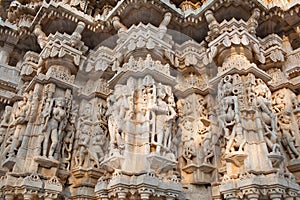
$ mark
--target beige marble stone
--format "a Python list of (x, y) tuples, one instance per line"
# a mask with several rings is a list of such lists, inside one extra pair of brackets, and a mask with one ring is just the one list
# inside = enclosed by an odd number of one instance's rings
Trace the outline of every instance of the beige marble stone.
[(78, 200), (142, 199), (147, 200), (195, 200), (284, 199), (291, 200), (300, 198), (300, 109), (299, 104), (300, 28), (299, 1), (295, 0), (200, 0), (164, 0), (142, 1), (132, 0), (112, 1), (69, 0), (29, 1), (0, 1), (0, 191), (0, 199), (43, 200), (67, 199)]

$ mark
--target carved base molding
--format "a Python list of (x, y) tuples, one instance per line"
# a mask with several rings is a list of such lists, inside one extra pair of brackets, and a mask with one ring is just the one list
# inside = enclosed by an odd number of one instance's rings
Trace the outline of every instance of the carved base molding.
[(218, 186), (214, 186), (213, 190), (216, 194), (220, 193), (227, 199), (245, 199), (243, 198), (252, 199), (259, 199), (268, 198), (272, 199), (276, 197), (276, 198), (280, 199), (285, 198), (296, 198), (299, 188), (299, 184), (295, 183), (294, 177), (289, 174), (284, 174), (279, 171), (275, 172), (270, 171), (270, 172), (253, 172), (242, 174), (237, 178), (229, 178), (225, 180)]
[(30, 1), (26, 0), (0, 1), (0, 199), (7, 200), (197, 200), (300, 200), (300, 4), (299, 0), (112, 0), (38, 0)]
[(114, 175), (109, 181), (101, 179), (99, 181), (95, 188), (95, 191), (99, 197), (108, 196), (109, 198), (114, 197), (121, 199), (125, 199), (136, 195), (141, 196), (138, 198), (145, 199), (149, 199), (153, 197), (176, 198), (180, 198), (183, 190), (181, 185), (178, 181), (176, 177), (159, 177), (155, 175), (156, 174), (151, 172), (133, 176), (124, 174), (121, 172), (119, 172), (114, 174)]

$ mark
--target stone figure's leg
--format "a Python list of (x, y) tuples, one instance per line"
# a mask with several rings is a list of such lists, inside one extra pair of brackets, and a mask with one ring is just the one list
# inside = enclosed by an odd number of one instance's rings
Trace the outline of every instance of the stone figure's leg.
[(54, 153), (57, 145), (58, 143), (58, 133), (56, 129), (54, 129), (53, 131), (52, 129), (51, 135), (51, 139), (52, 143), (50, 148), (49, 155), (50, 158), (53, 158)]

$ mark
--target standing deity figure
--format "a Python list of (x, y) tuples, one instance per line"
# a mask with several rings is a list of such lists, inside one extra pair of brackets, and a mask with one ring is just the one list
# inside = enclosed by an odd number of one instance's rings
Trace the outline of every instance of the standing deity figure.
[(17, 151), (21, 144), (23, 137), (24, 132), (26, 127), (25, 125), (28, 120), (28, 115), (30, 111), (30, 107), (28, 99), (28, 95), (26, 92), (23, 96), (23, 100), (18, 102), (17, 108), (15, 112), (13, 114), (13, 120), (11, 124), (10, 123), (10, 127), (15, 127), (15, 131), (13, 137), (12, 143), (10, 147), (9, 154), (9, 156), (13, 156), (15, 155), (15, 151)]
[(226, 152), (224, 153), (231, 153), (236, 151), (236, 148), (238, 148), (237, 152), (238, 151), (242, 153), (246, 144), (246, 138), (244, 137), (242, 124), (241, 123), (237, 123), (233, 128), (232, 133), (226, 147)]
[(88, 149), (90, 141), (90, 135), (91, 129), (90, 131), (90, 126), (86, 125), (82, 125), (80, 128), (79, 136), (78, 141), (78, 145), (76, 149), (75, 158), (75, 166), (83, 166), (84, 164), (85, 158), (88, 153)]
[(174, 96), (172, 95), (170, 95), (167, 100), (168, 106), (168, 113), (169, 119), (167, 124), (166, 125), (165, 129), (164, 146), (166, 149), (170, 149), (171, 148), (172, 132), (173, 128), (174, 120), (177, 114), (174, 108), (175, 107), (175, 103)]
[(274, 97), (273, 104), (274, 104), (273, 109), (274, 109), (276, 113), (278, 113), (284, 110), (286, 106), (285, 99), (285, 94), (282, 92), (277, 93)]
[(122, 95), (119, 97), (118, 101), (120, 108), (119, 106), (120, 111), (119, 116), (122, 120), (123, 117), (125, 120), (131, 120), (134, 114), (134, 101), (135, 85), (135, 81), (131, 76), (127, 81), (127, 85), (122, 86)]
[(108, 122), (106, 120), (105, 114), (107, 109), (105, 104), (101, 103), (100, 102), (97, 106), (97, 111), (98, 109), (97, 116), (97, 120), (100, 122), (104, 123)]
[(107, 106), (108, 108), (106, 112), (106, 116), (108, 117), (108, 126), (110, 138), (110, 152), (112, 153), (113, 151), (123, 147), (122, 137), (120, 133), (119, 134), (120, 126), (119, 111), (119, 106), (117, 101), (116, 100), (116, 96), (113, 94), (107, 98)]
[[(53, 106), (50, 106), (50, 111), (49, 115), (46, 119), (46, 121), (43, 130), (44, 134), (45, 134), (43, 142), (43, 156), (45, 156), (53, 159), (55, 151), (59, 142), (59, 136), (61, 135), (65, 125), (63, 122), (66, 116), (65, 105), (65, 99), (61, 98), (57, 98), (59, 99), (53, 99), (54, 102), (52, 102)], [(51, 143), (49, 151), (48, 153), (48, 147), (50, 143)]]
[(256, 29), (258, 26), (258, 20), (260, 16), (260, 10), (257, 8), (255, 8), (252, 12), (252, 14), (250, 18), (248, 19), (247, 23), (249, 32), (252, 34), (255, 34), (256, 33)]
[(269, 147), (274, 152), (277, 145), (276, 141), (277, 137), (276, 129), (277, 119), (276, 115), (272, 112), (271, 107), (272, 102), (271, 101), (271, 93), (269, 89), (264, 83), (261, 79), (257, 79), (256, 82), (257, 84), (255, 88), (256, 101), (256, 105), (258, 109), (258, 110), (255, 115), (258, 132), (260, 139), (264, 138), (267, 143)]
[(211, 132), (207, 131), (209, 132), (207, 132), (203, 135), (203, 139), (201, 145), (202, 147), (203, 157), (204, 155), (203, 159), (203, 163), (210, 164), (211, 164), (211, 159), (213, 158), (214, 154), (213, 147), (214, 147), (212, 143), (212, 136)]
[(3, 114), (3, 117), (0, 123), (0, 146), (3, 142), (5, 137), (5, 131), (6, 131), (9, 124), (12, 111), (12, 107), (8, 106), (7, 107), (6, 105), (5, 110)]
[(47, 38), (46, 34), (42, 31), (42, 29), (40, 25), (36, 25), (36, 26), (33, 33), (36, 35), (38, 44), (39, 44), (42, 49), (46, 46), (47, 42)]
[(224, 131), (225, 137), (229, 137), (230, 133), (228, 127), (231, 126), (240, 121), (240, 118), (238, 114), (238, 104), (237, 97), (232, 94), (233, 88), (232, 81), (232, 77), (229, 75), (223, 78), (225, 79), (223, 80), (224, 84), (219, 88), (220, 93), (219, 95), (221, 107), (221, 113), (218, 118), (219, 118), (220, 130), (221, 132)]
[(179, 124), (180, 129), (181, 127), (182, 135), (182, 144), (183, 142), (182, 156), (185, 160), (187, 165), (193, 163), (193, 160), (197, 155), (196, 151), (194, 138), (192, 137), (193, 129), (193, 125), (191, 121), (189, 120), (185, 120)]
[(106, 136), (103, 129), (99, 126), (96, 126), (95, 128), (95, 132), (93, 138), (91, 142), (91, 145), (89, 151), (91, 158), (92, 159), (94, 160), (96, 165), (99, 167), (99, 163), (104, 159), (104, 147), (106, 140)]
[(288, 115), (290, 114), (284, 114), (279, 117), (279, 129), (281, 133), (281, 137), (280, 139), (281, 143), (286, 150), (291, 159), (294, 159), (299, 158), (299, 153), (295, 146), (296, 134), (294, 130), (292, 130), (293, 126), (292, 124), (291, 117)]
[[(172, 120), (176, 118), (176, 113), (173, 107), (165, 101), (166, 95), (167, 95), (166, 91), (164, 87), (160, 85), (157, 89), (157, 96), (156, 103), (152, 108), (153, 113), (154, 111), (155, 121), (155, 131), (153, 132), (151, 137), (152, 143), (156, 145), (156, 152), (159, 153), (161, 152), (161, 148), (163, 145), (163, 141), (170, 133), (170, 126), (172, 126)], [(157, 142), (155, 142), (155, 134), (157, 138)]]

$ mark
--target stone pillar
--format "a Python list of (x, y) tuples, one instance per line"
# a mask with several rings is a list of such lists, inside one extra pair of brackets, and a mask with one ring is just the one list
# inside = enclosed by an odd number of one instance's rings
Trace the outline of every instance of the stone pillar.
[(269, 195), (271, 200), (281, 200), (283, 199), (282, 195), (283, 197), (283, 192), (281, 188), (273, 188), (269, 190)]
[(5, 198), (3, 199), (8, 200), (14, 200), (14, 194), (5, 194)]
[(140, 195), (142, 200), (148, 200), (150, 198), (150, 194), (148, 193), (141, 193)]
[(234, 192), (228, 192), (224, 193), (224, 199), (229, 200), (240, 200), (240, 199), (236, 193)]
[(244, 192), (247, 197), (247, 199), (252, 200), (258, 200), (260, 195), (259, 196), (259, 192), (258, 189), (254, 188), (252, 188), (244, 190)]
[(106, 194), (102, 194), (98, 195), (98, 198), (96, 199), (101, 200), (109, 200), (108, 195)]
[(8, 44), (4, 44), (4, 46), (0, 48), (0, 64), (8, 64), (9, 60), (9, 56), (13, 49), (13, 46)]
[[(24, 200), (32, 200), (33, 198), (33, 194), (23, 194), (23, 196)], [(46, 200), (46, 199), (45, 198), (45, 200)]]
[(270, 194), (270, 199), (273, 200), (282, 200), (282, 195), (280, 194)]
[(280, 194), (271, 194), (270, 197), (271, 200), (281, 200), (282, 198), (281, 199), (282, 195)]
[(271, 200), (281, 200), (282, 198), (282, 194), (278, 193), (270, 193), (270, 195), (269, 195)]
[(259, 195), (257, 194), (251, 194), (246, 196), (249, 198), (247, 199), (252, 200), (258, 200), (259, 199)]
[(126, 192), (119, 192), (118, 195), (118, 199), (123, 200), (127, 199), (126, 198)]

